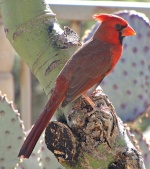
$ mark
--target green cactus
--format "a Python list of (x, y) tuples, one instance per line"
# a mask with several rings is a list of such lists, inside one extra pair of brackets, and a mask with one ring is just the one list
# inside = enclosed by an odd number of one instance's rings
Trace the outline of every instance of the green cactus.
[(146, 167), (146, 169), (150, 169), (149, 160), (150, 162), (150, 145), (146, 139), (145, 137), (144, 137), (142, 132), (138, 130), (131, 130), (130, 132), (130, 129), (126, 131), (128, 131), (128, 134), (130, 138), (135, 146), (136, 147), (138, 148), (141, 153), (144, 160), (144, 163)]
[[(2, 95), (0, 91), (0, 125), (1, 123), (0, 132), (0, 136), (1, 134), (0, 141), (0, 169), (14, 169), (14, 168), (18, 169), (22, 169), (37, 168), (35, 169), (45, 168), (45, 169), (49, 166), (50, 166), (54, 169), (63, 169), (63, 168), (57, 161), (53, 154), (48, 151), (43, 141), (38, 141), (38, 142), (29, 160), (20, 160), (17, 156), (22, 143), (25, 136), (23, 124), (21, 120), (20, 121), (20, 116), (17, 110), (14, 109), (13, 104), (13, 103), (8, 101), (5, 95)], [(42, 135), (40, 140), (43, 140), (43, 135)]]
[(22, 144), (24, 136), (23, 129), (23, 124), (17, 111), (17, 110), (14, 109), (13, 104), (13, 103), (8, 101), (5, 95), (3, 97), (0, 91), (0, 169), (13, 169), (19, 161), (18, 157), (17, 156), (19, 149), (19, 148)]

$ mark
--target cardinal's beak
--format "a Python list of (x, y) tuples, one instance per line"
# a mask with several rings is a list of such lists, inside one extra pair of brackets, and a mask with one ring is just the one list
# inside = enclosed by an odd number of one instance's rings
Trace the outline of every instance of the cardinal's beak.
[(133, 28), (129, 25), (123, 29), (122, 32), (122, 36), (131, 36), (136, 35), (136, 33)]

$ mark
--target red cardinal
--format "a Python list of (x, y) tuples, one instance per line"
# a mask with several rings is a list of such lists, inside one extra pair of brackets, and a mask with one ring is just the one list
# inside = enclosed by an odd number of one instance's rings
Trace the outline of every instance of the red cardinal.
[(34, 126), (24, 142), (18, 156), (22, 156), (24, 158), (29, 158), (37, 142), (43, 131), (47, 126), (54, 113), (60, 104), (62, 102), (62, 107), (66, 106), (70, 102), (79, 96), (85, 94), (87, 90), (94, 86), (94, 85), (98, 84), (102, 81), (104, 77), (110, 73), (120, 58), (122, 51), (122, 41), (125, 36), (130, 36), (135, 35), (135, 32), (123, 18), (114, 15), (106, 14), (96, 14), (92, 17), (97, 21), (101, 21), (101, 24), (92, 38), (88, 41), (80, 48), (75, 52), (65, 65), (58, 76), (56, 80), (56, 84), (52, 94), (44, 110), (36, 122)]

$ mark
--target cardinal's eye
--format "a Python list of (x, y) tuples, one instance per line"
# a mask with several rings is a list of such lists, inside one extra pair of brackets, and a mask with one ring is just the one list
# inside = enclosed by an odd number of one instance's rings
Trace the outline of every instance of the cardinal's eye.
[(120, 31), (122, 30), (122, 26), (120, 24), (116, 24), (116, 28), (119, 32)]

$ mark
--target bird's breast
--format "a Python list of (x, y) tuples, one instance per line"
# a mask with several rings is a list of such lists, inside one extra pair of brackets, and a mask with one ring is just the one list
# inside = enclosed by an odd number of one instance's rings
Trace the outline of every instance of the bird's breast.
[(113, 47), (111, 50), (111, 61), (112, 67), (113, 69), (119, 60), (122, 54), (122, 47), (120, 44), (119, 46)]

